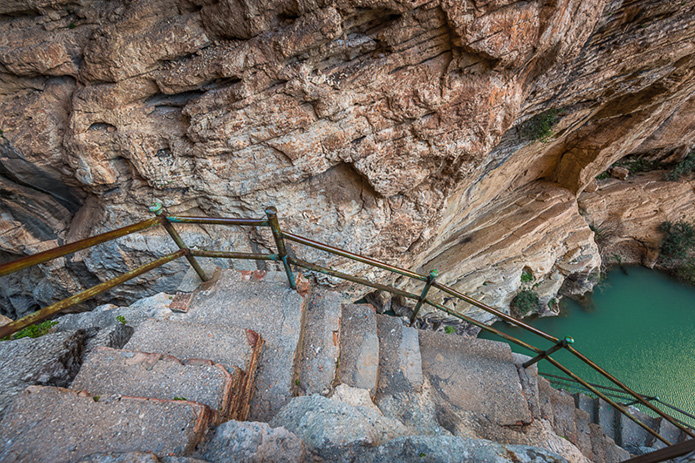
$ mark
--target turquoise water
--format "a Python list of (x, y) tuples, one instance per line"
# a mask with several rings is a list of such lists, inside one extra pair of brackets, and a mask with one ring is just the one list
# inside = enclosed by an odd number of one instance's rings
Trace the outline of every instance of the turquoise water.
[[(590, 298), (587, 307), (569, 299), (564, 305), (561, 316), (531, 320), (529, 324), (556, 337), (572, 336), (575, 340), (574, 347), (634, 390), (643, 394), (654, 395), (695, 415), (695, 288), (683, 285), (665, 274), (640, 267), (627, 267), (627, 275), (619, 269), (611, 270)], [(567, 352), (561, 351), (552, 355), (571, 370), (590, 382), (608, 385), (604, 378)], [(496, 323), (495, 328), (544, 349), (550, 346), (548, 342), (526, 332), (503, 323)], [(538, 368), (543, 372), (559, 375), (563, 374), (549, 363), (541, 361)], [(513, 351), (531, 355), (524, 348), (513, 346)], [(481, 333), (481, 337), (499, 340), (495, 336)], [(673, 413), (676, 418), (684, 418), (679, 414)], [(695, 420), (689, 419), (689, 423), (695, 425)]]

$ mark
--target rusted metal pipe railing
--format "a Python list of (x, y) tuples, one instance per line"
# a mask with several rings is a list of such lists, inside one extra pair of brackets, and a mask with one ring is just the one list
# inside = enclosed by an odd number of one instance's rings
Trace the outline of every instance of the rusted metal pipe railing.
[(163, 215), (164, 211), (161, 203), (157, 202), (150, 207), (150, 211), (156, 215), (165, 229), (172, 239), (180, 249), (186, 251), (185, 256), (189, 263), (203, 282), (208, 281), (208, 278), (205, 273), (189, 250), (180, 236), (176, 231), (165, 215)]
[(174, 223), (201, 224), (219, 225), (238, 226), (263, 226), (268, 227), (269, 223), (267, 219), (257, 219), (235, 218), (220, 218), (202, 217), (184, 216), (166, 215), (168, 221)]
[(105, 291), (176, 259), (186, 255), (186, 250), (179, 250), (147, 264), (106, 281), (70, 297), (10, 323), (4, 326), (0, 327), (0, 338), (10, 335), (21, 329), (42, 321), (73, 305), (80, 303)]
[(263, 260), (282, 261), (277, 254), (270, 254), (248, 253), (235, 252), (215, 251), (191, 249), (191, 254), (196, 257), (217, 258), (237, 259), (258, 260)]
[[(618, 410), (621, 413), (634, 422), (646, 431), (668, 445), (672, 445), (673, 444), (655, 431), (628, 412), (625, 408), (615, 402), (603, 393), (559, 363), (559, 362), (551, 357), (544, 358), (568, 376), (580, 383), (584, 387)], [(663, 412), (659, 411), (659, 415), (665, 415)]]
[[(269, 260), (282, 262), (291, 287), (295, 289), (295, 281), (290, 264), (377, 289), (417, 301), (411, 320), (412, 325), (422, 304), (428, 304), (436, 309), (538, 354), (524, 364), (525, 368), (544, 358), (572, 379), (614, 407), (651, 434), (668, 444), (666, 440), (592, 385), (573, 373), (550, 356), (555, 351), (565, 348), (635, 399), (692, 437), (693, 432), (668, 415), (652, 405), (648, 400), (625, 385), (571, 346), (571, 337), (560, 340), (436, 281), (435, 271), (426, 276), (297, 235), (281, 231), (277, 217), (277, 210), (273, 207), (266, 208), (267, 219), (222, 218), (166, 216), (160, 204), (155, 204), (151, 210), (157, 217), (112, 231), (0, 265), (1, 276), (142, 230), (162, 224), (180, 250), (114, 278), (13, 322), (0, 328), (0, 337), (4, 337), (20, 329), (48, 318), (67, 308), (180, 257), (185, 257), (203, 281), (208, 279), (194, 257)], [(184, 223), (270, 227), (279, 254), (270, 254), (196, 250), (189, 250), (171, 223)], [(283, 238), (311, 247), (426, 283), (420, 296), (411, 293), (297, 259), (289, 256)], [(464, 302), (468, 303), (554, 343), (554, 346), (545, 351), (456, 312), (443, 305), (426, 298), (431, 288), (436, 288)]]
[(598, 372), (616, 385), (637, 400), (641, 404), (645, 406), (659, 415), (688, 435), (692, 438), (695, 438), (695, 433), (691, 430), (681, 424), (671, 416), (663, 412), (648, 401), (643, 398), (642, 395), (637, 393), (612, 375), (582, 354), (571, 346), (565, 348), (593, 369)]
[[(678, 457), (686, 455), (695, 451), (695, 440), (691, 439), (653, 452), (635, 457), (624, 461), (623, 463), (653, 463), (669, 461)], [(693, 461), (691, 458), (686, 461)]]
[(385, 291), (407, 298), (417, 300), (417, 295), (385, 285), (374, 283), (368, 280), (331, 269), (312, 264), (302, 260), (294, 258), (290, 258), (289, 261), (294, 265), (331, 276), (349, 281), (380, 290)]
[(467, 303), (479, 308), (500, 318), (516, 326), (520, 327), (554, 343), (558, 343), (558, 338), (550, 335), (529, 325), (518, 320), (513, 317), (465, 295), (453, 289), (438, 282), (435, 282), (432, 286), (451, 295)]
[(566, 347), (575, 341), (570, 337), (568, 336), (558, 341), (554, 346), (553, 346), (540, 354), (524, 363), (523, 366), (524, 368), (528, 368), (539, 361), (547, 357), (553, 353), (561, 349)]
[(289, 265), (287, 252), (282, 233), (277, 216), (277, 209), (271, 205), (265, 210), (275, 243), (278, 250), (278, 255), (283, 265), (291, 288), (296, 289), (295, 277)]
[(346, 250), (334, 247), (288, 232), (283, 232), (284, 237), (295, 242), (336, 255), (344, 257), (395, 273), (421, 281), (426, 281), (427, 277), (414, 272), (393, 266), (380, 261), (376, 260), (353, 253)]
[(13, 261), (0, 265), (0, 277), (4, 276), (11, 273), (61, 257), (127, 235), (159, 225), (159, 219), (153, 218), (141, 222), (71, 243), (52, 249), (17, 259)]
[(410, 318), (410, 325), (412, 326), (424, 301), (426, 300), (428, 293), (438, 274), (437, 270), (433, 269), (430, 272), (427, 278), (426, 283)]

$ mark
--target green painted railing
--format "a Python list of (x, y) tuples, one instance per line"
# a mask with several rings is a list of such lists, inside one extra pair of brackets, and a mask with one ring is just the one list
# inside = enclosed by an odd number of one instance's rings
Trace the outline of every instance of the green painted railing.
[[(161, 224), (179, 248), (179, 250), (93, 287), (8, 324), (0, 328), (0, 339), (21, 329), (51, 317), (66, 309), (180, 257), (185, 257), (203, 282), (209, 279), (198, 263), (196, 257), (262, 260), (272, 260), (282, 265), (286, 273), (290, 287), (295, 289), (295, 278), (291, 265), (398, 295), (417, 302), (411, 320), (413, 324), (422, 305), (426, 304), (456, 318), (471, 324), (527, 349), (534, 354), (533, 358), (524, 364), (525, 368), (541, 360), (548, 361), (568, 377), (608, 403), (648, 432), (669, 446), (674, 444), (629, 413), (625, 407), (615, 402), (597, 387), (585, 381), (551, 357), (552, 352), (562, 349), (567, 350), (606, 378), (619, 389), (694, 439), (693, 431), (655, 406), (643, 396), (637, 393), (575, 349), (571, 338), (559, 339), (520, 321), (502, 312), (436, 281), (437, 272), (433, 270), (429, 275), (423, 275), (281, 230), (276, 209), (270, 206), (265, 210), (266, 218), (257, 219), (175, 216), (166, 214), (158, 202), (149, 209), (156, 216), (148, 220), (0, 265), (0, 277), (36, 265)], [(188, 248), (172, 224), (205, 224), (235, 226), (270, 227), (278, 253), (270, 254), (199, 250)], [(285, 239), (293, 242), (401, 275), (425, 283), (420, 295), (320, 266), (288, 255)], [(553, 343), (553, 347), (543, 350), (513, 337), (427, 298), (430, 288), (435, 288)]]

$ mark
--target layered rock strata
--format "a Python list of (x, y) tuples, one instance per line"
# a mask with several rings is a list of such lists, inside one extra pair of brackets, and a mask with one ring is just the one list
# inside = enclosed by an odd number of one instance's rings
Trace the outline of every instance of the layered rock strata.
[[(396, 0), (246, 1), (12, 1), (0, 5), (0, 250), (5, 260), (147, 218), (147, 205), (158, 199), (173, 213), (258, 217), (270, 203), (279, 208), (283, 228), (408, 268), (439, 267), (445, 281), (506, 311), (525, 268), (532, 273), (543, 303), (551, 302), (567, 275), (581, 282), (600, 266), (595, 240), (576, 207), (576, 198), (598, 173), (629, 153), (686, 150), (693, 144), (695, 2), (623, 1)], [(3, 311), (15, 317), (174, 248), (162, 230), (152, 230), (17, 276), (1, 288)], [(271, 236), (254, 230), (187, 227), (182, 236), (189, 246), (247, 251), (268, 250), (272, 245)], [(173, 288), (184, 265), (181, 261), (110, 295), (130, 300), (148, 285), (155, 291)], [(295, 253), (368, 276), (384, 277), (359, 266), (293, 246)]]

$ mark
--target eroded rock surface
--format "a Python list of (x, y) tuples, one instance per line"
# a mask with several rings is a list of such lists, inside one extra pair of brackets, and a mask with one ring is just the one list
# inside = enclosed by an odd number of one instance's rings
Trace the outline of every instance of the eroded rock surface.
[[(425, 269), (437, 265), (443, 280), (505, 311), (518, 288), (522, 269), (532, 271), (543, 306), (552, 301), (566, 276), (580, 280), (579, 291), (592, 287), (582, 282), (601, 264), (594, 238), (576, 209), (576, 198), (598, 174), (629, 153), (688, 150), (695, 140), (692, 128), (695, 61), (695, 2), (576, 0), (544, 1), (357, 0), (208, 2), (196, 0), (45, 2), (14, 0), (0, 6), (0, 250), (3, 261), (147, 218), (147, 205), (158, 199), (174, 213), (222, 216), (261, 216), (265, 205), (276, 205), (284, 228), (402, 266)], [(11, 279), (0, 294), (3, 312), (16, 317), (176, 248), (160, 228), (87, 251)], [(187, 245), (252, 252), (272, 248), (271, 235), (248, 230), (190, 226), (182, 233)], [(127, 301), (149, 286), (152, 292), (173, 290), (186, 263), (178, 261), (109, 295)], [(355, 273), (380, 276), (359, 266), (293, 246), (293, 251)], [(537, 131), (547, 121), (553, 134)]]

